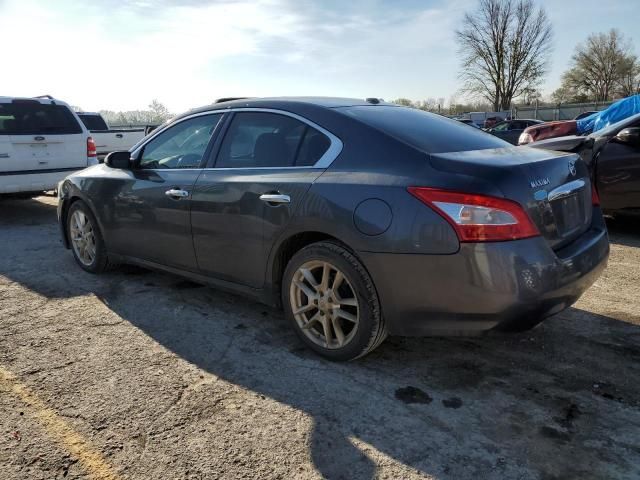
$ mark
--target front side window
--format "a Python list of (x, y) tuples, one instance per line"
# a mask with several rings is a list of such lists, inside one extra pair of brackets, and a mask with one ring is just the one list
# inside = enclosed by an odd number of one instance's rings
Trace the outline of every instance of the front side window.
[(164, 131), (144, 146), (138, 168), (149, 169), (165, 169), (198, 168), (216, 127), (222, 116), (221, 114), (213, 114), (193, 118), (182, 121)]
[(240, 112), (235, 114), (223, 141), (220, 150), (215, 166), (219, 168), (252, 168), (275, 167), (310, 166), (316, 163), (330, 146), (330, 141), (324, 134), (302, 122), (289, 116), (279, 114), (258, 112)]

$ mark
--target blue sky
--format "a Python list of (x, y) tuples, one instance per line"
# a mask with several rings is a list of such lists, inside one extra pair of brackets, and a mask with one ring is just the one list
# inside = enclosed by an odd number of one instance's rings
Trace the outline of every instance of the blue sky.
[[(34, 95), (48, 93), (88, 110), (107, 109), (143, 109), (156, 97), (176, 113), (223, 96), (317, 95), (425, 99), (430, 97), (450, 99), (459, 90), (459, 62), (454, 34), (465, 12), (474, 8), (478, 0), (317, 0), (223, 0), (211, 1), (167, 0), (153, 1), (96, 0), (89, 2), (58, 0), (0, 0), (0, 29), (3, 33), (3, 73), (0, 77), (0, 95)], [(635, 0), (540, 0), (555, 27), (551, 68), (542, 91), (547, 94), (557, 87), (576, 44), (592, 32), (618, 28), (634, 43), (635, 51), (640, 55), (640, 11)]]

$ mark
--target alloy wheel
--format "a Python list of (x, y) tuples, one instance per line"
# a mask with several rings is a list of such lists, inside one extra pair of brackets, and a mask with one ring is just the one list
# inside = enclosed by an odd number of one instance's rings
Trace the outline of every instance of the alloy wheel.
[(322, 347), (332, 349), (342, 348), (352, 340), (357, 330), (359, 322), (359, 306), (357, 297), (351, 284), (342, 271), (332, 264), (326, 261), (315, 260), (307, 262), (298, 268), (293, 276), (290, 287), (290, 304), (294, 318), (303, 333), (316, 344)]
[(90, 266), (93, 262), (96, 256), (96, 245), (93, 227), (88, 217), (85, 213), (78, 209), (73, 212), (70, 221), (70, 239), (75, 253), (79, 261), (86, 266)]

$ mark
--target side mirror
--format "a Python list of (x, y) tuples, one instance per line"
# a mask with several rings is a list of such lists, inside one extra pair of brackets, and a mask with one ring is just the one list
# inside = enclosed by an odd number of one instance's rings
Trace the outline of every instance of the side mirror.
[(127, 151), (115, 151), (108, 154), (105, 158), (104, 163), (108, 166), (112, 168), (123, 169), (130, 169), (132, 166), (131, 152)]
[(640, 127), (628, 127), (630, 128), (625, 128), (618, 132), (618, 133), (614, 138), (617, 142), (629, 145), (636, 146), (640, 146)]

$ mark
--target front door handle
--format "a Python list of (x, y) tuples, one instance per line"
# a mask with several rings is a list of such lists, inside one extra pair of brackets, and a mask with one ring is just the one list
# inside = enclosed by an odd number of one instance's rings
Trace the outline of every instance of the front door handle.
[(169, 197), (178, 199), (181, 198), (185, 198), (189, 196), (189, 192), (181, 189), (173, 188), (167, 191), (166, 190), (165, 195)]
[(263, 202), (276, 204), (285, 203), (290, 203), (290, 196), (283, 194), (274, 193), (272, 194), (263, 194), (259, 197)]

